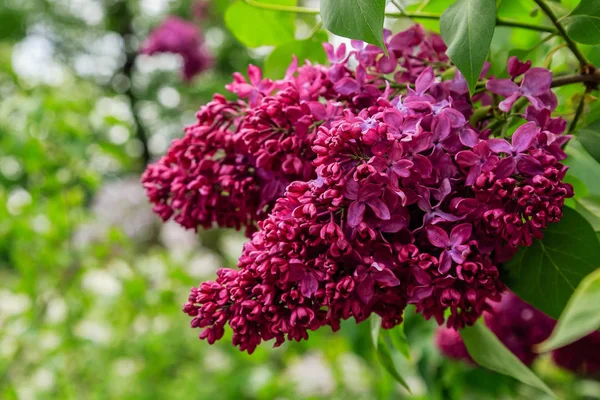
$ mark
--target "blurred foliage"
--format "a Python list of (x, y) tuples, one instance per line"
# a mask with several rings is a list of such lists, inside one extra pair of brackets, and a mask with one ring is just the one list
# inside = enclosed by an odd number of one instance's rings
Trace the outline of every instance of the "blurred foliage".
[[(146, 146), (153, 159), (164, 153), (171, 139), (180, 136), (182, 126), (193, 121), (195, 111), (216, 92), (222, 92), (233, 71), (245, 71), (249, 63), (261, 64), (271, 48), (247, 49), (225, 27), (227, 0), (211, 0), (201, 19), (192, 12), (200, 7), (189, 0), (41, 0), (29, 1), (4, 0), (0, 13), (0, 233), (0, 399), (174, 399), (373, 398), (453, 399), (486, 398), (540, 398), (540, 394), (500, 375), (442, 359), (432, 342), (434, 324), (410, 313), (404, 323), (412, 357), (410, 362), (398, 352), (391, 357), (413, 392), (411, 396), (382, 369), (372, 348), (368, 323), (359, 325), (347, 321), (337, 334), (324, 330), (312, 334), (308, 342), (286, 344), (277, 350), (262, 346), (252, 357), (238, 351), (225, 340), (212, 346), (198, 340), (181, 308), (190, 287), (212, 276), (216, 267), (235, 264), (243, 238), (236, 232), (186, 233), (170, 224), (162, 225), (150, 212), (138, 182)], [(179, 73), (180, 61), (176, 56), (136, 56), (136, 50), (149, 31), (170, 13), (198, 23), (216, 60), (214, 69), (185, 85)], [(492, 42), (493, 73), (503, 76), (508, 54), (516, 49), (526, 51), (536, 65), (550, 64), (558, 72), (573, 72), (577, 66), (565, 48), (552, 53), (554, 38), (540, 44), (543, 34), (499, 28)], [(314, 16), (301, 17), (296, 20), (296, 41), (283, 43), (267, 60), (267, 73), (274, 77), (283, 73), (294, 52), (302, 58), (322, 61), (324, 56), (314, 41), (327, 38), (317, 29)], [(600, 384), (573, 377), (542, 358), (535, 368), (562, 399), (597, 398)], [(595, 162), (579, 144), (570, 148), (572, 172), (587, 189), (580, 197), (600, 195)], [(530, 1), (503, 0), (500, 14), (514, 19), (539, 20)], [(576, 85), (557, 90), (563, 115), (572, 115), (584, 88)], [(585, 120), (590, 123), (600, 111), (593, 92), (585, 97)], [(451, 1), (430, 0), (424, 11), (444, 9)], [(407, 20), (390, 20), (388, 26), (396, 32), (409, 24)], [(594, 61), (600, 59), (599, 49), (590, 46), (585, 50)], [(563, 0), (554, 7), (573, 7), (573, 0)]]

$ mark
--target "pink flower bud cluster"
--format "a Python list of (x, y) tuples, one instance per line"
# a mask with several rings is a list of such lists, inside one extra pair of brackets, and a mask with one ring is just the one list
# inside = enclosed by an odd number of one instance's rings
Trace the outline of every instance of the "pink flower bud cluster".
[(171, 53), (178, 54), (182, 57), (183, 63), (182, 73), (185, 80), (189, 81), (198, 74), (210, 68), (213, 63), (213, 58), (204, 44), (204, 39), (198, 27), (192, 23), (177, 17), (171, 16), (166, 19), (156, 28), (152, 31), (141, 47), (140, 52), (144, 54), (151, 55), (159, 53)]
[[(572, 194), (571, 186), (562, 182), (567, 168), (560, 163), (565, 157), (561, 147), (570, 137), (561, 134), (565, 125), (550, 118), (551, 105), (540, 99), (527, 110), (526, 120), (509, 139), (490, 137), (489, 117), (469, 121), (476, 108), (492, 99), (486, 91), (470, 98), (464, 78), (457, 71), (452, 79), (441, 80), (442, 73), (451, 68), (441, 39), (417, 26), (393, 36), (385, 33), (389, 56), (374, 46), (353, 42), (351, 52), (325, 44), (330, 66), (292, 64), (282, 81), (263, 80), (259, 68), (249, 68), (249, 82), (238, 73), (227, 88), (242, 100), (227, 102), (220, 96), (199, 111), (198, 120), (158, 163), (149, 167), (142, 180), (156, 211), (165, 219), (173, 217), (185, 227), (209, 226), (246, 227), (249, 234), (256, 230), (244, 248), (237, 269), (220, 269), (216, 280), (193, 289), (183, 310), (192, 317), (192, 327), (203, 329), (200, 336), (212, 343), (223, 336), (226, 323), (233, 329), (233, 343), (251, 353), (261, 341), (306, 340), (309, 331), (328, 324), (336, 331), (343, 319), (365, 320), (373, 312), (382, 317), (384, 329), (400, 324), (406, 304), (415, 304), (419, 313), (455, 329), (474, 322), (489, 306), (487, 300), (499, 300), (503, 285), (499, 278), (498, 264), (511, 257), (519, 246), (527, 246), (541, 236), (544, 226), (561, 218), (564, 199)], [(553, 97), (548, 86), (547, 92), (534, 95), (542, 99)]]
[[(483, 314), (485, 323), (504, 345), (526, 365), (531, 365), (540, 354), (535, 352), (535, 346), (548, 338), (556, 325), (556, 321), (525, 302), (511, 292), (505, 292), (499, 302), (490, 302), (491, 309)], [(600, 332), (594, 332), (571, 344), (553, 351), (552, 358), (557, 365), (563, 368), (582, 375), (596, 377), (600, 376), (600, 352), (596, 351), (600, 345)], [(475, 364), (468, 352), (464, 343), (456, 330), (447, 328), (439, 328), (436, 334), (436, 345), (446, 357), (457, 360), (462, 360), (471, 364)]]

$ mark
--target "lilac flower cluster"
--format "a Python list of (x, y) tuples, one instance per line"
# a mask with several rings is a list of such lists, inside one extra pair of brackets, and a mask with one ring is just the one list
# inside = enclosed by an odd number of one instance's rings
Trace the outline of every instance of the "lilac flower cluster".
[[(229, 102), (219, 95), (199, 111), (197, 123), (187, 129), (184, 138), (174, 142), (165, 157), (147, 169), (142, 180), (155, 209), (165, 220), (171, 217), (187, 228), (218, 226), (244, 228), (251, 239), (245, 246), (236, 269), (220, 269), (215, 280), (193, 289), (183, 310), (192, 317), (192, 327), (203, 329), (200, 336), (212, 343), (223, 336), (226, 323), (232, 328), (234, 344), (251, 353), (261, 341), (275, 339), (276, 346), (287, 340), (307, 339), (309, 331), (327, 325), (338, 330), (341, 320), (353, 317), (358, 323), (374, 312), (382, 317), (384, 329), (400, 324), (406, 304), (416, 304), (417, 312), (455, 329), (474, 322), (489, 307), (487, 300), (499, 300), (503, 285), (499, 279), (498, 264), (511, 257), (519, 246), (526, 246), (542, 236), (542, 229), (561, 218), (564, 199), (572, 195), (572, 187), (562, 182), (566, 169), (560, 162), (566, 157), (561, 147), (570, 137), (562, 135), (565, 125), (550, 118), (552, 93), (548, 87), (527, 110), (526, 119), (509, 140), (493, 137), (488, 125), (498, 111), (490, 106), (490, 117), (469, 121), (479, 105), (491, 105), (492, 97), (485, 91), (469, 98), (466, 82), (457, 70), (453, 79), (441, 80), (442, 74), (452, 69), (439, 36), (426, 34), (419, 25), (393, 36), (386, 32), (387, 56), (377, 47), (354, 41), (350, 50), (325, 44), (330, 66), (292, 63), (282, 81), (263, 80), (259, 68), (249, 67), (249, 82), (239, 73), (227, 88), (240, 98)], [(518, 73), (529, 73), (526, 63), (519, 66)], [(528, 100), (532, 93), (519, 89)]]
[[(499, 302), (490, 302), (491, 309), (483, 314), (485, 323), (504, 345), (526, 365), (531, 365), (540, 354), (535, 352), (535, 346), (548, 338), (555, 326), (556, 321), (525, 302), (511, 292), (506, 291)], [(571, 344), (553, 351), (552, 358), (558, 366), (576, 373), (596, 377), (600, 376), (600, 352), (596, 351), (600, 344), (600, 332), (595, 332)], [(444, 355), (451, 359), (462, 360), (471, 364), (475, 363), (469, 355), (465, 345), (457, 331), (452, 329), (441, 327), (436, 331), (436, 345)]]
[(188, 81), (198, 74), (210, 68), (213, 62), (212, 57), (205, 45), (203, 37), (199, 29), (193, 24), (178, 17), (170, 16), (152, 31), (141, 47), (140, 52), (144, 54), (151, 55), (158, 53), (171, 53), (178, 54), (182, 57), (183, 63), (183, 68), (182, 72), (184, 79)]

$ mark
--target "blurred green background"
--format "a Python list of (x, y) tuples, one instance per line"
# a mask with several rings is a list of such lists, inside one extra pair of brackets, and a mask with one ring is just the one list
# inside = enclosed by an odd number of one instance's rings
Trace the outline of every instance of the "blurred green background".
[[(196, 338), (197, 331), (189, 329), (189, 319), (180, 309), (191, 287), (212, 276), (218, 266), (234, 266), (244, 240), (243, 234), (228, 231), (186, 232), (173, 223), (162, 224), (151, 211), (139, 181), (146, 159), (159, 157), (187, 123), (193, 122), (195, 111), (231, 80), (233, 71), (245, 71), (250, 62), (261, 66), (272, 48), (246, 49), (225, 27), (223, 15), (229, 1), (212, 0), (205, 4), (182, 0), (3, 0), (0, 10), (0, 398), (5, 399), (365, 399), (412, 398), (419, 399), (540, 398), (540, 394), (505, 377), (443, 359), (433, 345), (432, 336), (435, 326), (409, 314), (406, 332), (411, 344), (412, 363), (394, 355), (413, 392), (409, 394), (384, 372), (373, 354), (368, 323), (357, 325), (348, 321), (336, 335), (323, 328), (304, 343), (288, 343), (275, 350), (264, 344), (251, 356), (237, 351), (226, 339), (212, 346)], [(214, 58), (214, 67), (187, 83), (180, 76), (181, 60), (176, 54), (136, 55), (141, 42), (167, 15), (177, 15), (198, 25)], [(509, 51), (532, 49), (528, 57), (559, 72), (575, 72), (576, 65), (563, 48), (548, 56), (553, 40), (536, 47), (541, 34), (498, 28), (492, 49), (493, 72), (503, 75)], [(563, 398), (598, 398), (600, 383), (576, 378), (554, 366), (543, 356), (534, 367)], [(572, 148), (574, 170), (593, 195), (597, 166), (576, 143)], [(542, 17), (531, 13), (531, 2), (504, 0), (503, 11), (513, 17), (529, 20)], [(572, 86), (558, 90), (562, 106), (558, 113), (571, 114), (583, 88)], [(269, 58), (269, 70), (281, 73), (290, 60), (285, 48)], [(305, 38), (317, 23), (313, 16), (298, 21), (298, 35)], [(451, 2), (431, 0), (425, 10), (440, 11)], [(594, 98), (589, 97), (585, 116), (595, 115)], [(391, 21), (390, 28), (396, 32), (411, 22)], [(596, 63), (600, 58), (595, 48), (585, 49)]]

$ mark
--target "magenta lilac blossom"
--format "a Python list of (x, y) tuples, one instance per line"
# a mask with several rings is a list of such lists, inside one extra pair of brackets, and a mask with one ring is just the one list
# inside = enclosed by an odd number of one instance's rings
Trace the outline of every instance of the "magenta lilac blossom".
[(501, 297), (500, 263), (510, 258), (519, 246), (529, 246), (534, 238), (541, 238), (546, 224), (560, 221), (564, 199), (572, 195), (572, 187), (562, 181), (567, 169), (561, 147), (568, 139), (543, 111), (549, 93), (529, 90), (540, 71), (530, 69), (514, 92), (536, 102), (534, 109), (509, 140), (495, 137), (487, 117), (470, 123), (473, 110), (488, 101), (487, 92), (470, 99), (461, 74), (445, 81), (440, 76), (451, 68), (442, 40), (417, 26), (396, 35), (385, 34), (389, 55), (374, 46), (352, 41), (351, 47), (324, 45), (330, 65), (292, 64), (282, 80), (266, 80), (258, 67), (250, 66), (247, 78), (237, 73), (227, 89), (238, 97), (230, 101), (218, 95), (198, 112), (196, 123), (186, 129), (186, 135), (172, 144), (165, 157), (149, 167), (142, 180), (156, 212), (165, 220), (172, 218), (188, 229), (216, 226), (244, 229), (250, 239), (243, 250), (236, 269), (220, 269), (214, 281), (204, 282), (192, 290), (183, 311), (192, 318), (191, 326), (201, 330), (200, 337), (212, 343), (222, 338), (227, 325), (233, 330), (233, 344), (250, 353), (262, 342), (272, 340), (277, 347), (287, 340), (307, 340), (308, 332), (326, 325), (337, 331), (342, 320), (365, 321), (373, 312), (381, 317), (384, 329), (400, 324), (406, 304), (414, 304), (419, 313), (453, 329), (472, 324)]

